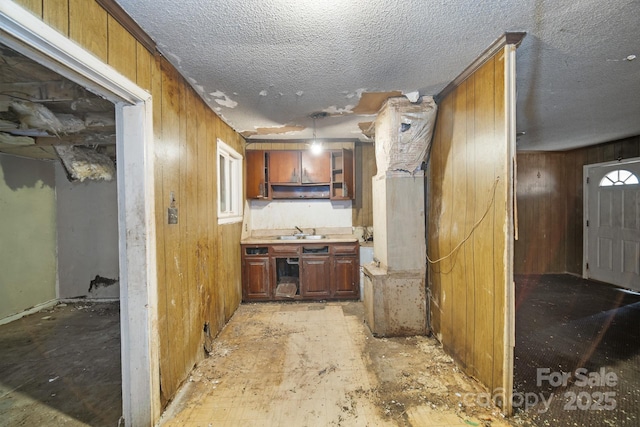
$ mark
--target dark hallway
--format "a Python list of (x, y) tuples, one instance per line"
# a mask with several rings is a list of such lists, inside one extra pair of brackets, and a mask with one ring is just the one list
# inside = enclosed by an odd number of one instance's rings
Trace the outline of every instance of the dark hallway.
[(624, 290), (613, 286), (568, 275), (516, 275), (516, 337), (514, 379), (515, 399), (514, 404), (520, 411), (527, 409), (527, 414), (538, 425), (571, 426), (579, 425), (618, 426), (639, 426), (638, 396), (640, 392), (640, 294)]

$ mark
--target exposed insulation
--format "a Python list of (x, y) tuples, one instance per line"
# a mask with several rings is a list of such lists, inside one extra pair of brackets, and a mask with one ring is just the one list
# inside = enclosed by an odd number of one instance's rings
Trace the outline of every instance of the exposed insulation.
[(78, 180), (83, 181), (86, 179), (112, 181), (115, 177), (116, 171), (114, 162), (109, 156), (97, 152), (91, 148), (68, 146), (56, 146), (55, 149), (63, 164), (71, 180)]
[(35, 141), (33, 138), (25, 136), (15, 136), (4, 132), (0, 132), (0, 145), (7, 144), (11, 146), (25, 146), (34, 145)]
[(18, 117), (23, 128), (33, 128), (45, 130), (58, 136), (62, 131), (63, 127), (60, 121), (55, 114), (42, 104), (34, 103), (27, 101), (21, 101), (15, 100), (10, 103), (11, 109), (15, 112)]
[(86, 129), (85, 122), (81, 119), (74, 115), (70, 114), (59, 114), (55, 116), (59, 119), (61, 124), (61, 128), (62, 132), (67, 133), (74, 133), (79, 132)]

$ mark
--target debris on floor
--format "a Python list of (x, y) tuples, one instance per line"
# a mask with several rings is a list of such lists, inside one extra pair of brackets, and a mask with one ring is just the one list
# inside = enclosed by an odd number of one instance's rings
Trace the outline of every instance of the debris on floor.
[(491, 426), (528, 425), (524, 419), (505, 419), (491, 402), (479, 403), (474, 397), (485, 391), (481, 385), (461, 372), (435, 339), (426, 337), (374, 338), (363, 321), (363, 307), (361, 302), (330, 302), (326, 303), (263, 303), (242, 305), (213, 343), (211, 356), (196, 367), (163, 416), (160, 426), (236, 425), (249, 426), (293, 425), (300, 426)]

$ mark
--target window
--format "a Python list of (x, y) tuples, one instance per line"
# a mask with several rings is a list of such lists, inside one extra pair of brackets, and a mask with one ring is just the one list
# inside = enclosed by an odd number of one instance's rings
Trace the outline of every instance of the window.
[(613, 186), (625, 185), (638, 184), (639, 181), (636, 175), (631, 172), (627, 170), (616, 170), (606, 174), (601, 180), (599, 185), (600, 187)]
[(218, 192), (218, 223), (222, 224), (238, 222), (242, 222), (242, 197), (243, 193), (242, 174), (242, 156), (232, 148), (218, 138), (217, 143)]

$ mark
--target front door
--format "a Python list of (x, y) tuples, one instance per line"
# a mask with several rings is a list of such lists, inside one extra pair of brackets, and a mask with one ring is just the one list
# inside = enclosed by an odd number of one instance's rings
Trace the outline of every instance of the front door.
[(584, 166), (585, 184), (585, 197), (584, 252), (585, 256), (584, 271), (585, 277), (640, 291), (640, 158), (626, 161)]

